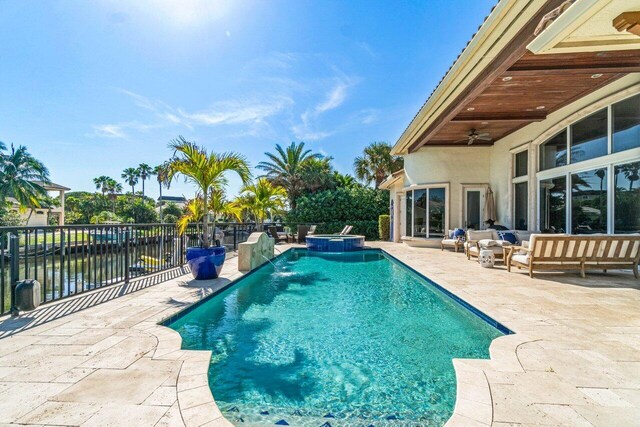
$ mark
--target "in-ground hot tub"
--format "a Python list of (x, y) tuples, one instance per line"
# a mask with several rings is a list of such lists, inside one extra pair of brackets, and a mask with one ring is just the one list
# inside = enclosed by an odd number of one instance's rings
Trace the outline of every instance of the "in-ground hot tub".
[(364, 246), (365, 237), (360, 235), (306, 235), (306, 245), (308, 250), (320, 252), (344, 252), (361, 250)]

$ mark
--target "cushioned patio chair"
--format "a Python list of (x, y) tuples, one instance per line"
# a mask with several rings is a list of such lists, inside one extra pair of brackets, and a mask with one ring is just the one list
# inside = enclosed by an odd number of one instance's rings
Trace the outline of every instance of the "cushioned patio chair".
[(455, 252), (458, 252), (459, 249), (464, 249), (465, 234), (464, 230), (460, 229), (453, 230), (448, 230), (448, 232), (443, 238), (441, 242), (441, 250), (444, 250), (445, 247), (453, 247)]

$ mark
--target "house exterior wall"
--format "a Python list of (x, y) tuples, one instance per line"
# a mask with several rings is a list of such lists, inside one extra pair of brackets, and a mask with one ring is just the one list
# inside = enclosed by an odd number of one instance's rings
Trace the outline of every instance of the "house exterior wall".
[[(529, 149), (528, 176), (528, 228), (534, 231), (537, 227), (538, 199), (537, 190), (538, 146), (565, 126), (603, 107), (603, 103), (635, 93), (640, 93), (640, 74), (630, 74), (578, 100), (551, 114), (543, 121), (530, 124), (500, 140), (490, 147), (424, 147), (416, 152), (404, 156), (405, 177), (390, 188), (390, 196), (393, 201), (397, 228), (404, 231), (405, 207), (398, 203), (405, 191), (413, 186), (441, 183), (449, 183), (448, 213), (449, 219), (449, 228), (463, 227), (463, 194), (465, 185), (478, 184), (488, 184), (492, 188), (496, 204), (497, 223), (513, 228), (513, 153), (523, 149)], [(395, 241), (400, 241), (399, 236), (394, 232)]]

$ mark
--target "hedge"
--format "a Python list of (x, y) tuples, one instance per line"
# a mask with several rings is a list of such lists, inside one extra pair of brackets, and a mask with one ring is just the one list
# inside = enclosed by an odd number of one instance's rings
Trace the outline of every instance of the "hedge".
[(303, 196), (297, 200), (297, 206), (288, 213), (285, 219), (287, 225), (294, 228), (299, 224), (317, 224), (316, 233), (320, 234), (340, 232), (346, 224), (354, 226), (351, 233), (364, 235), (368, 240), (378, 240), (379, 236), (378, 229), (378, 216), (388, 213), (389, 205), (389, 195), (387, 191), (374, 189), (366, 187), (342, 187), (334, 190), (329, 190)]
[(383, 241), (390, 241), (390, 215), (386, 214), (379, 216), (378, 225), (379, 238)]

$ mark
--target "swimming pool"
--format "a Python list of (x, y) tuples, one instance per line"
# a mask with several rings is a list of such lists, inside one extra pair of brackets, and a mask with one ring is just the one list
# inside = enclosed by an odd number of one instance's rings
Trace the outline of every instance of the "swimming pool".
[(456, 385), (452, 358), (486, 358), (491, 341), (504, 333), (486, 319), (464, 307), (437, 286), (380, 251), (376, 250), (330, 254), (291, 249), (274, 261), (275, 266), (266, 264), (220, 293), (192, 307), (165, 324), (181, 333), (184, 349), (212, 349), (212, 358), (208, 375), (213, 396), (225, 416), (234, 424), (272, 425), (284, 421), (291, 425), (423, 425), (442, 425), (452, 414), (455, 401)]

